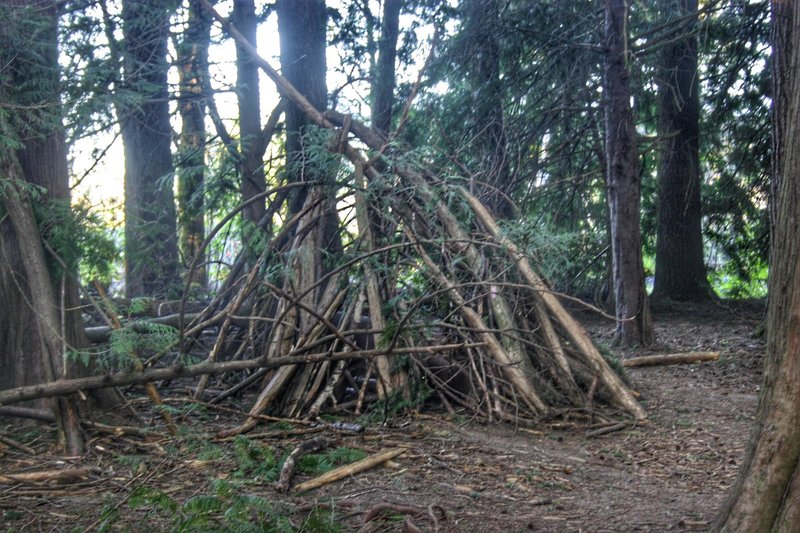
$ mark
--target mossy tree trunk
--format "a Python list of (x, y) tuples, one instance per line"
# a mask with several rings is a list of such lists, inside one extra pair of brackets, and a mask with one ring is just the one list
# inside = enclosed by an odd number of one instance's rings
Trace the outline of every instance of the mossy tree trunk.
[[(0, 55), (7, 79), (0, 90), (0, 107), (7, 103), (13, 118), (7, 122), (4, 110), (1, 130), (7, 135), (0, 150), (0, 247), (0, 301), (5, 309), (13, 309), (0, 323), (0, 389), (47, 382), (85, 372), (85, 368), (68, 360), (67, 353), (86, 346), (80, 310), (76, 272), (56, 253), (70, 243), (53, 243), (46, 251), (33, 205), (47, 206), (50, 214), (68, 216), (69, 184), (67, 157), (59, 98), (58, 35), (58, 10), (56, 2), (42, 0), (35, 2), (12, 2), (0, 7)], [(69, 454), (81, 453), (84, 445), (80, 429), (76, 397), (66, 396), (44, 404), (53, 409), (58, 426), (60, 443)], [(109, 391), (93, 396), (104, 407), (111, 407), (118, 398)], [(56, 220), (52, 224), (66, 224), (70, 221)]]
[(507, 143), (503, 110), (503, 101), (505, 92), (500, 70), (501, 52), (499, 37), (502, 30), (502, 10), (505, 3), (498, 0), (467, 0), (464, 4), (465, 14), (464, 34), (466, 70), (465, 74), (471, 90), (472, 98), (469, 103), (472, 127), (474, 167), (477, 171), (473, 178), (475, 191), (480, 191), (480, 197), (501, 218), (511, 218), (515, 214), (510, 195), (513, 184), (507, 158)]

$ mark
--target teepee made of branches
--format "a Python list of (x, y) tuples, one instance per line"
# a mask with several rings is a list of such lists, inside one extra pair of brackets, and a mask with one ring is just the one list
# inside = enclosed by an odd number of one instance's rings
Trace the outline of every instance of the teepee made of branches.
[[(296, 356), (298, 363), (239, 375), (219, 399), (252, 385), (260, 391), (250, 410), (251, 417), (231, 434), (249, 430), (264, 411), (282, 416), (314, 418), (324, 410), (346, 404), (359, 413), (371, 399), (400, 402), (413, 399), (421, 388), (438, 396), (449, 410), (462, 409), (488, 420), (540, 418), (565, 410), (580, 411), (602, 403), (640, 419), (646, 416), (634, 396), (537, 273), (529, 257), (505, 233), (488, 209), (464, 186), (440, 178), (416, 157), (350, 116), (317, 110), (251, 48), (251, 55), (287, 99), (303, 111), (316, 126), (330, 132), (324, 143), (335, 165), (337, 180), (325, 183), (304, 183), (308, 193), (302, 210), (286, 221), (270, 241), (243, 253), (218, 297), (187, 326), (187, 339), (210, 323), (220, 324), (208, 356), (209, 361), (232, 357), (269, 360)], [(246, 48), (247, 43), (227, 21), (214, 12), (231, 36)], [(332, 219), (337, 221), (338, 246), (333, 247), (327, 239)], [(268, 201), (281, 202), (283, 188), (267, 192)], [(195, 391), (198, 397), (205, 395), (208, 382), (204, 377)]]

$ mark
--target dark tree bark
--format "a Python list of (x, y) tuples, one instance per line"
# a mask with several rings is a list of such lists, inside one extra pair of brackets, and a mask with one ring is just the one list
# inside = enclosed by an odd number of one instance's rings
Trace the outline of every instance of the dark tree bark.
[[(45, 192), (38, 200), (42, 205), (69, 204), (68, 169), (59, 97), (58, 36), (58, 10), (55, 2), (41, 0), (32, 2), (12, 2), (0, 7), (0, 61), (5, 72), (0, 95), (0, 107), (10, 104), (0, 118), (4, 135), (13, 135), (22, 148), (12, 149), (10, 139), (4, 139), (5, 146), (0, 152), (0, 200), (4, 216), (0, 217), (0, 301), (7, 312), (0, 324), (0, 389), (47, 382), (73, 375), (78, 368), (65, 360), (66, 350), (85, 347), (75, 273), (62, 270), (61, 279), (55, 279), (48, 263), (27, 185), (35, 185)], [(60, 443), (69, 454), (82, 453), (84, 445), (75, 398), (63, 397), (47, 403), (55, 415)], [(9, 120), (6, 111), (17, 115)]]
[[(237, 78), (236, 89), (239, 111), (240, 155), (240, 169), (242, 202), (264, 192), (266, 186), (263, 164), (263, 150), (260, 146), (261, 130), (261, 121), (259, 71), (251, 56), (237, 42)], [(232, 20), (235, 26), (247, 39), (252, 45), (256, 46), (258, 23), (255, 11), (255, 0), (234, 0)], [(256, 201), (244, 209), (243, 218), (257, 225), (266, 212), (265, 201)]]
[(132, 101), (120, 103), (120, 118), (125, 157), (125, 237), (126, 291), (129, 296), (163, 296), (178, 283), (178, 252), (176, 226), (176, 213), (173, 190), (173, 168), (171, 150), (171, 132), (168, 102), (167, 71), (167, 43), (169, 32), (169, 19), (173, 9), (172, 3), (153, 0), (124, 1), (122, 10), (124, 43), (124, 88)]
[(378, 44), (378, 57), (374, 81), (372, 85), (372, 127), (388, 133), (391, 129), (394, 98), (396, 57), (397, 57), (397, 44), (399, 33), (399, 16), (404, 0), (384, 0), (380, 40)]
[(640, 220), (640, 184), (637, 139), (630, 102), (627, 23), (628, 7), (626, 0), (605, 0), (605, 26), (606, 54), (604, 68), (604, 86), (608, 198), (610, 214), (612, 257), (617, 340), (627, 346), (648, 345), (655, 340), (645, 285), (642, 255)]
[[(186, 28), (178, 48), (178, 58), (180, 82), (179, 108), (182, 124), (180, 137), (177, 175), (178, 181), (178, 209), (179, 245), (184, 264), (190, 264), (195, 256), (200, 252), (205, 236), (204, 205), (205, 159), (205, 136), (206, 97), (205, 88), (208, 82), (208, 51), (212, 19), (199, 0), (190, 0), (188, 7), (188, 18)], [(205, 289), (206, 283), (205, 261), (200, 257), (189, 281)]]
[(731, 494), (715, 525), (714, 531), (797, 531), (800, 523), (800, 252), (800, 111), (800, 9), (796, 2), (773, 0), (773, 98), (774, 142), (773, 165), (776, 196), (772, 204), (774, 225), (769, 276), (769, 297), (767, 319), (767, 350), (765, 374), (755, 425), (746, 456)]
[(668, 43), (662, 51), (659, 86), (659, 134), (669, 136), (662, 144), (658, 172), (658, 224), (656, 246), (656, 262), (654, 294), (680, 301), (696, 301), (709, 299), (712, 294), (705, 267), (701, 223), (699, 136), (699, 120), (700, 116), (697, 38), (695, 34), (697, 19), (697, 0), (665, 0), (665, 11), (679, 18), (692, 17), (691, 24), (686, 24), (684, 36)]
[(499, 217), (510, 218), (514, 216), (513, 206), (508, 199), (512, 185), (506, 157), (506, 139), (503, 112), (504, 87), (500, 77), (500, 47), (498, 41), (501, 13), (501, 0), (465, 0), (465, 33), (467, 68), (467, 75), (473, 97), (471, 103), (472, 127), (471, 136), (475, 141), (474, 148), (476, 159), (478, 189), (482, 190), (481, 198)]
[[(278, 0), (277, 7), (281, 51), (280, 58), (282, 73), (309, 101), (317, 110), (324, 111), (327, 103), (326, 70), (326, 9), (324, 0)], [(289, 181), (312, 181), (320, 177), (308, 175), (308, 155), (304, 149), (303, 138), (310, 123), (302, 111), (291, 102), (286, 108), (286, 147)], [(307, 188), (300, 188), (290, 193), (289, 214), (295, 214), (301, 210), (307, 196)]]

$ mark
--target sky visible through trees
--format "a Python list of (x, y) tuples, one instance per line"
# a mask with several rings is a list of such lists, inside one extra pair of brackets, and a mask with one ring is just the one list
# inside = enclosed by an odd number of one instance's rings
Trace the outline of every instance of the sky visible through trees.
[[(107, 131), (94, 136), (79, 140), (71, 146), (72, 173), (76, 183), (75, 190), (76, 195), (88, 194), (93, 203), (114, 201), (121, 202), (123, 195), (122, 171), (124, 159), (121, 141), (115, 131)], [(235, 57), (234, 44), (228, 39), (221, 40), (222, 31), (216, 25), (212, 27), (212, 44), (210, 49), (212, 84), (224, 89), (216, 94), (215, 98), (222, 117), (232, 123), (236, 120), (236, 95), (228, 89), (235, 78)], [(274, 13), (259, 25), (258, 36), (258, 47), (266, 57), (276, 63), (280, 52), (276, 15)], [(424, 63), (433, 29), (430, 24), (415, 30), (421, 47), (414, 54), (414, 63), (401, 65), (397, 75), (398, 79), (413, 80)], [(355, 104), (356, 113), (369, 116), (369, 103), (363, 99), (367, 92), (365, 79), (360, 86), (345, 86), (342, 97)], [(343, 51), (330, 46), (327, 53), (330, 67), (328, 72), (331, 88), (338, 88), (346, 84), (346, 79), (342, 74), (339, 64)], [(279, 94), (265, 76), (260, 74), (262, 84), (261, 97), (262, 110), (273, 110), (279, 100)], [(330, 7), (339, 8), (347, 4), (347, 0), (336, 0), (327, 3)], [(171, 68), (169, 81), (172, 86), (177, 85), (177, 73)], [(178, 116), (173, 115), (173, 129), (180, 129)], [(105, 154), (99, 161), (93, 154), (99, 149)], [(97, 40), (101, 45), (106, 40), (100, 35)], [(174, 47), (170, 42), (170, 54), (175, 55)], [(409, 15), (403, 15), (404, 22), (408, 25)], [(68, 62), (69, 58), (63, 58), (61, 62)], [(225, 8), (222, 2), (220, 9)]]

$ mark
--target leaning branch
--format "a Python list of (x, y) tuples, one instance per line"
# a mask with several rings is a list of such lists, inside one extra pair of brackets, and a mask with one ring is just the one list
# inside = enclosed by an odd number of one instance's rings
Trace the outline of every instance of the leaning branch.
[(22, 387), (0, 391), (0, 405), (9, 404), (33, 399), (66, 395), (82, 390), (90, 390), (151, 382), (162, 380), (230, 372), (258, 368), (272, 369), (296, 364), (355, 359), (423, 352), (432, 353), (481, 346), (483, 343), (472, 344), (458, 343), (428, 347), (404, 348), (396, 348), (390, 352), (383, 350), (367, 350), (317, 353), (302, 355), (277, 357), (267, 360), (262, 358), (223, 362), (206, 362), (188, 366), (182, 365), (146, 370), (138, 373), (121, 373), (70, 379), (61, 379), (49, 383)]

